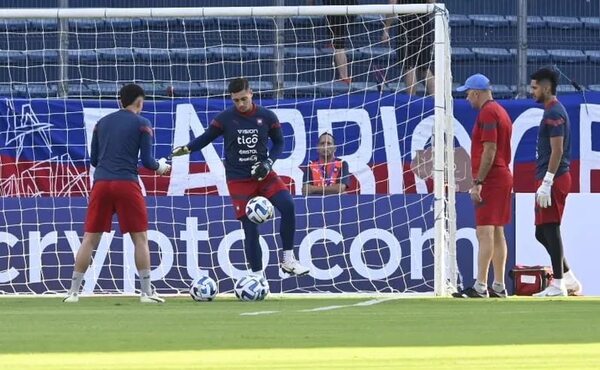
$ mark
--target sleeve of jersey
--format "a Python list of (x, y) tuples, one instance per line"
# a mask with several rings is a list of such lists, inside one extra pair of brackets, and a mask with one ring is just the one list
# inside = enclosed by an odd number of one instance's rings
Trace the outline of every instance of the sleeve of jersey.
[(91, 149), (90, 158), (90, 162), (93, 167), (97, 167), (98, 163), (98, 143), (97, 124), (94, 128), (92, 138)]
[(200, 136), (196, 138), (190, 142), (186, 145), (188, 149), (192, 152), (201, 150), (203, 148), (213, 141), (223, 133), (223, 128), (221, 123), (217, 120), (213, 120), (207, 130)]
[(545, 114), (542, 122), (545, 126), (545, 127), (548, 132), (550, 137), (557, 137), (564, 136), (565, 132), (565, 119), (563, 115), (559, 112), (554, 110), (551, 110)]
[(350, 184), (350, 176), (348, 163), (346, 161), (342, 161), (342, 166), (340, 179), (340, 183), (346, 185), (347, 188)]
[(284, 141), (280, 123), (276, 120), (271, 126), (269, 133), (269, 137), (271, 138), (273, 144), (269, 152), (269, 157), (274, 163), (278, 159), (281, 154), (283, 150), (284, 145)]
[(140, 154), (142, 165), (146, 168), (154, 171), (158, 169), (159, 165), (155, 159), (152, 154), (152, 150), (153, 132), (151, 127), (145, 123), (140, 126), (141, 137), (140, 148)]
[(496, 116), (491, 110), (484, 109), (481, 113), (479, 121), (479, 128), (481, 132), (481, 142), (491, 142), (496, 143), (497, 139), (498, 121)]

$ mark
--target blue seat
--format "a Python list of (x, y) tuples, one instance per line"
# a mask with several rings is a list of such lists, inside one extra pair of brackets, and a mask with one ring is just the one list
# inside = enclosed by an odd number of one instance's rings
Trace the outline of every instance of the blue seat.
[(194, 62), (195, 63), (200, 62), (204, 62), (209, 59), (210, 52), (205, 48), (178, 48), (170, 50), (171, 60), (188, 63)]
[(118, 18), (116, 19), (112, 19), (106, 20), (104, 25), (108, 31), (124, 32), (128, 32), (137, 31), (143, 29), (142, 20), (138, 18)]
[(18, 98), (27, 96), (27, 90), (26, 85), (22, 84), (1, 83), (0, 86), (0, 96), (13, 97), (18, 97)]
[(475, 26), (490, 28), (509, 27), (509, 22), (504, 16), (498, 15), (477, 14), (475, 15), (470, 15), (469, 17), (472, 21)]
[(468, 16), (460, 14), (453, 14), (451, 13), (449, 17), (450, 25), (451, 28), (458, 27), (469, 27), (472, 25), (472, 21)]
[(493, 85), (492, 86), (492, 91), (494, 95), (494, 97), (499, 98), (511, 98), (514, 96), (514, 92), (509, 86), (500, 84), (495, 84)]
[(69, 20), (69, 30), (72, 32), (103, 32), (111, 30), (107, 26), (106, 21), (101, 19), (80, 19), (76, 20)]
[(487, 48), (484, 47), (480, 48), (472, 48), (473, 53), (474, 52), (478, 59), (482, 60), (491, 61), (506, 61), (511, 59), (512, 57), (510, 53), (507, 49), (501, 48)]
[(548, 27), (552, 28), (565, 30), (570, 29), (575, 29), (582, 28), (583, 24), (578, 18), (574, 17), (550, 16), (546, 16), (542, 19), (547, 22)]
[(24, 65), (26, 60), (26, 55), (22, 51), (12, 50), (0, 50), (0, 65)]
[(256, 81), (252, 81), (252, 79), (249, 83), (249, 84), (252, 89), (254, 93), (256, 93), (262, 97), (269, 97), (273, 95), (274, 93), (274, 86), (272, 81), (264, 80)]
[(0, 31), (9, 32), (26, 32), (28, 27), (28, 21), (24, 19), (22, 20), (11, 20), (3, 19), (5, 20), (0, 20)]
[(589, 59), (592, 62), (596, 63), (600, 63), (600, 50), (587, 50), (586, 49), (585, 54)]
[[(529, 48), (528, 50), (527, 48), (527, 57), (528, 61), (541, 62), (539, 63), (549, 62), (551, 58), (549, 54), (545, 50), (541, 49), (533, 49)], [(517, 55), (517, 49), (511, 49), (509, 50), (511, 54), (512, 55), (516, 57)]]
[(577, 89), (573, 86), (569, 84), (561, 84), (557, 85), (557, 93), (568, 93), (577, 92)]
[(59, 59), (58, 50), (49, 49), (47, 50), (32, 50), (24, 52), (27, 58), (30, 63), (49, 64), (57, 64)]
[(301, 98), (310, 97), (314, 96), (315, 92), (315, 86), (309, 82), (303, 81), (284, 81), (284, 95), (288, 98)]
[(285, 49), (284, 56), (287, 58), (310, 58), (318, 56), (324, 54), (322, 50), (316, 48), (302, 47), (289, 47)]
[(173, 87), (174, 96), (177, 97), (203, 96), (206, 95), (206, 89), (202, 87), (199, 83), (193, 82), (175, 82), (168, 84)]
[(554, 62), (573, 63), (582, 63), (587, 60), (587, 56), (580, 50), (553, 49), (552, 50), (548, 50), (548, 52)]
[(582, 16), (581, 21), (586, 29), (600, 29), (600, 17), (583, 17)]
[[(547, 23), (542, 17), (538, 16), (528, 16), (527, 19), (527, 28), (534, 29), (545, 28), (547, 25)], [(516, 26), (518, 22), (517, 16), (513, 15), (509, 15), (505, 17), (510, 23), (511, 26), (516, 27)]]
[(351, 86), (343, 82), (337, 81), (329, 81), (327, 82), (319, 82), (315, 84), (316, 89), (320, 94), (320, 96), (326, 97), (340, 95), (349, 93), (351, 90)]
[(92, 92), (94, 96), (105, 98), (118, 98), (118, 92), (122, 86), (118, 83), (114, 82), (96, 82), (88, 85)]
[(80, 65), (81, 64), (96, 64), (98, 59), (95, 50), (83, 49), (69, 49), (68, 52), (68, 59), (70, 64)]
[(242, 60), (245, 54), (245, 52), (242, 47), (238, 46), (226, 46), (228, 47), (220, 46), (211, 47), (207, 48), (209, 55), (206, 55), (214, 60), (220, 61), (221, 60), (225, 60), (229, 61), (236, 60)]
[(134, 48), (134, 54), (136, 61), (145, 62), (153, 64), (165, 63), (170, 61), (170, 56), (169, 51), (165, 49), (145, 48)]
[(351, 84), (351, 91), (356, 92), (374, 92), (379, 90), (379, 86), (377, 83), (369, 81), (358, 81), (354, 82), (354, 80)]
[(600, 92), (600, 84), (591, 84), (593, 85), (589, 85), (588, 88), (589, 90), (594, 91)]
[(156, 30), (169, 31), (177, 31), (183, 30), (183, 20), (179, 18), (152, 18), (148, 19), (147, 18), (143, 19), (138, 19), (139, 25), (142, 29)]
[(275, 48), (272, 46), (252, 46), (250, 47), (246, 47), (245, 49), (247, 57), (251, 59), (272, 59), (274, 56)]
[(286, 28), (294, 28), (296, 29), (301, 28), (323, 27), (326, 23), (325, 17), (309, 16), (297, 16), (295, 17), (291, 17), (286, 20)]
[(455, 47), (451, 48), (451, 56), (453, 61), (460, 61), (471, 60), (475, 59), (475, 53), (468, 48), (464, 47)]
[(123, 62), (133, 62), (134, 56), (134, 52), (132, 48), (107, 48), (105, 49), (97, 49), (96, 53), (100, 62), (112, 64), (112, 63)]
[(377, 59), (396, 60), (396, 52), (392, 48), (384, 47), (380, 47), (366, 46), (359, 49), (360, 57), (367, 59)]
[(27, 88), (28, 96), (32, 98), (36, 98), (55, 97), (57, 96), (58, 90), (57, 85), (53, 84), (28, 84)]
[(94, 96), (94, 92), (92, 90), (87, 84), (83, 83), (79, 83), (75, 84), (69, 84), (68, 87), (68, 96), (83, 97), (90, 97)]
[(53, 19), (35, 19), (29, 21), (28, 28), (29, 31), (33, 31), (40, 32), (38, 31), (49, 32), (56, 32), (58, 29), (58, 22)]
[(208, 81), (199, 83), (200, 87), (206, 91), (208, 96), (212, 96), (223, 97), (227, 95), (227, 81), (223, 80), (218, 81)]

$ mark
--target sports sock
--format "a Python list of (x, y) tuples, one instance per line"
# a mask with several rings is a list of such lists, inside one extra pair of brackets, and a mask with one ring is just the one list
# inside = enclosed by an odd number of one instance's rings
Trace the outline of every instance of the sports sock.
[(71, 283), (71, 286), (69, 290), (69, 293), (78, 293), (80, 289), (85, 273), (84, 273), (73, 271)]
[(247, 218), (245, 215), (241, 220), (243, 227), (245, 235), (244, 248), (246, 259), (250, 267), (253, 272), (259, 272), (263, 270), (262, 261), (262, 251), (260, 247), (259, 242), (258, 226)]
[(142, 293), (146, 294), (147, 295), (152, 295), (152, 291), (150, 275), (150, 270), (148, 269), (144, 269), (146, 270), (141, 270), (137, 273), (139, 273), (140, 285)]
[(503, 292), (506, 288), (505, 289), (505, 284), (500, 282), (493, 282), (492, 287), (493, 290), (497, 292)]
[(554, 286), (562, 289), (564, 287), (563, 280), (564, 279), (555, 279), (552, 281), (552, 285), (554, 285)]
[(282, 248), (284, 251), (289, 250), (293, 250), (294, 246), (294, 236), (296, 229), (295, 221), (296, 222), (294, 203), (290, 193), (287, 191), (280, 191), (269, 199), (272, 203), (279, 211), (281, 215), (280, 230), (280, 234), (282, 241)]
[(478, 293), (483, 294), (486, 292), (487, 288), (487, 287), (486, 283), (481, 283), (483, 282), (476, 281), (475, 285), (474, 283), (474, 288)]
[(293, 261), (295, 258), (293, 250), (284, 250), (283, 253), (283, 262)]

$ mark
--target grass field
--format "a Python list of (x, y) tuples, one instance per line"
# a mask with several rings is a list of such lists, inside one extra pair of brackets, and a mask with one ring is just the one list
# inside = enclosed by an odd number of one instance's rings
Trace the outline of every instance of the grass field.
[(186, 298), (170, 298), (165, 305), (142, 305), (134, 298), (82, 298), (78, 304), (66, 305), (58, 298), (9, 298), (0, 300), (0, 369), (294, 369), (337, 369), (358, 368), (421, 369), (550, 368), (565, 369), (600, 368), (600, 299), (574, 298), (551, 300), (516, 299), (498, 300), (407, 299), (381, 300), (365, 299), (272, 299), (264, 302), (244, 303), (227, 298), (205, 303), (196, 303)]

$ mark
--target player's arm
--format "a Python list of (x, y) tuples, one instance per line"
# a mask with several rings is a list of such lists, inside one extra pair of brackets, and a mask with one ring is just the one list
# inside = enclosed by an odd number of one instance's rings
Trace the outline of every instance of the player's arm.
[(98, 148), (99, 142), (98, 144), (97, 124), (94, 128), (92, 138), (91, 149), (90, 158), (90, 162), (93, 167), (97, 167), (98, 163)]
[(146, 124), (142, 124), (140, 127), (141, 136), (140, 147), (140, 154), (142, 165), (146, 168), (152, 170), (156, 172), (160, 175), (166, 175), (170, 170), (171, 166), (167, 163), (165, 158), (162, 158), (158, 161), (156, 161), (152, 154), (153, 137), (152, 130), (150, 126)]
[(319, 195), (323, 195), (340, 194), (346, 191), (350, 180), (348, 166), (347, 162), (343, 161), (342, 164), (342, 168), (339, 181), (338, 183), (326, 186), (318, 186), (310, 184), (310, 182), (306, 182), (303, 189), (303, 194), (308, 195), (314, 194)]
[(565, 132), (565, 118), (558, 113), (552, 111), (542, 120), (543, 124), (541, 129), (548, 130), (550, 140), (551, 152), (547, 171), (541, 184), (536, 192), (536, 200), (539, 206), (543, 208), (551, 206), (551, 188), (553, 184), (554, 177), (559, 167), (564, 150), (563, 143)]
[(172, 152), (172, 156), (179, 156), (188, 154), (192, 152), (200, 150), (209, 144), (217, 138), (223, 133), (223, 129), (221, 124), (218, 120), (213, 120), (207, 130), (201, 135), (194, 139), (184, 146), (174, 148)]

